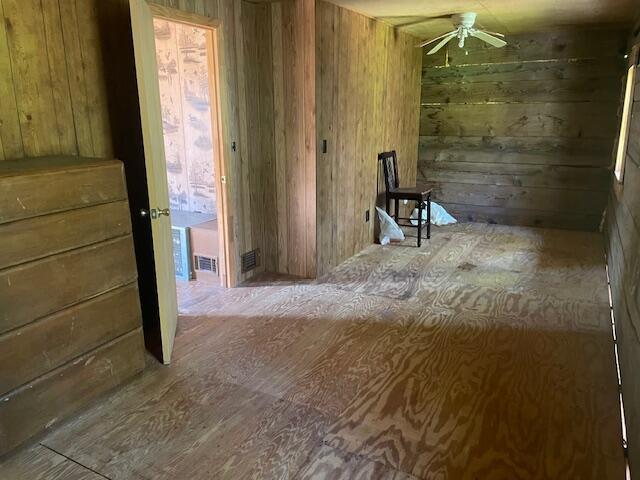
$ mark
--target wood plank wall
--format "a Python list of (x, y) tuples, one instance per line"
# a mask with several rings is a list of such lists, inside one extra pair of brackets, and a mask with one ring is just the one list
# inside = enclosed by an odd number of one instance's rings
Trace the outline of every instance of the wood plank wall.
[(0, 94), (3, 100), (0, 104), (0, 160), (63, 154), (110, 158), (113, 154), (102, 53), (97, 26), (97, 2), (65, 0), (42, 2), (38, 0), (1, 0), (0, 6)]
[[(107, 158), (118, 157), (125, 161), (133, 212), (145, 207), (146, 184), (140, 181), (144, 172), (128, 8), (128, 0), (52, 0), (43, 3), (39, 0), (0, 0), (0, 90), (3, 100), (0, 106), (0, 160), (59, 154), (65, 154)], [(273, 119), (269, 99), (271, 83), (263, 80), (271, 77), (270, 29), (263, 16), (269, 11), (269, 6), (230, 0), (152, 0), (157, 4), (222, 20), (222, 31), (220, 37), (223, 110), (224, 151), (229, 165), (227, 176), (231, 210), (235, 212), (232, 233), (233, 250), (238, 265), (242, 253), (259, 248), (262, 254), (261, 268), (246, 275), (239, 275), (236, 281), (240, 282), (265, 269), (274, 271), (277, 263), (274, 196), (273, 177), (265, 174), (273, 168)], [(151, 263), (148, 234), (134, 214), (133, 220), (142, 282), (153, 288), (148, 272)]]
[(509, 45), (502, 49), (495, 49), (473, 38), (467, 44), (468, 56), (454, 44), (432, 56), (424, 55), (418, 181), (435, 183), (435, 199), (462, 220), (508, 224), (591, 230), (598, 228), (607, 199), (611, 153), (615, 131), (620, 89), (621, 53), (626, 43), (626, 33), (621, 30), (564, 30), (507, 37)]
[[(141, 208), (149, 209), (128, 0), (0, 0), (0, 96), (0, 160), (59, 154), (66, 154), (121, 159), (125, 166), (147, 348), (160, 358), (160, 335), (151, 234), (147, 220), (137, 215)], [(263, 103), (254, 102), (252, 96), (263, 84), (261, 69), (252, 63), (245, 74), (245, 50), (258, 59), (263, 67), (271, 68), (263, 47), (270, 42), (261, 36), (270, 33), (251, 15), (260, 15), (258, 6), (233, 0), (153, 0), (157, 4), (221, 20), (222, 25), (219, 38), (222, 106), (223, 150), (228, 163), (227, 179), (228, 204), (233, 213), (229, 247), (238, 266), (242, 253), (255, 249), (261, 249), (262, 265), (256, 270), (231, 280), (239, 283), (275, 264), (269, 240), (277, 234), (267, 229), (276, 222), (269, 219), (268, 182), (251, 173), (257, 163), (261, 169), (269, 162), (268, 149), (253, 141), (255, 132), (245, 126), (256, 115), (270, 115)], [(240, 92), (250, 92), (241, 99)], [(251, 23), (243, 29), (243, 22)], [(268, 133), (258, 138), (269, 138)]]
[[(317, 133), (317, 241), (318, 275), (324, 274), (374, 241), (375, 208), (378, 188), (378, 152), (394, 149), (398, 151), (400, 179), (403, 186), (415, 185), (416, 174), (419, 115), (421, 52), (415, 48), (416, 39), (374, 20), (324, 1), (318, 1), (316, 17), (317, 61), (316, 65)], [(327, 153), (322, 153), (323, 140), (327, 141)], [(367, 210), (371, 213), (369, 223), (364, 215)]]
[(287, 1), (271, 3), (271, 20), (273, 59), (274, 130), (277, 237), (276, 246), (277, 272), (312, 278), (316, 275), (316, 148), (315, 137), (316, 128), (315, 103), (315, 22), (316, 0)]
[(144, 363), (140, 310), (128, 204), (121, 162), (70, 157), (0, 162), (0, 405), (0, 455), (53, 425), (143, 369)]
[[(637, 76), (627, 155), (623, 184), (618, 183), (613, 174), (610, 180), (612, 184), (607, 212), (605, 231), (608, 264), (621, 370), (623, 396), (627, 428), (631, 472), (634, 477), (640, 475), (640, 378), (638, 374), (640, 367), (640, 178), (640, 76)], [(640, 44), (640, 18), (628, 45)]]

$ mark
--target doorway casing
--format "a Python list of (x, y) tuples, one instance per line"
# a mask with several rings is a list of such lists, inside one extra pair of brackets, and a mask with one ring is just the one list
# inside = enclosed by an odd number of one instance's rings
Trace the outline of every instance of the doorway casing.
[[(159, 211), (167, 210), (169, 201), (163, 131), (153, 24), (153, 18), (194, 26), (205, 30), (207, 40), (209, 91), (211, 102), (211, 119), (216, 189), (216, 199), (218, 207), (219, 250), (222, 254), (219, 263), (221, 285), (232, 288), (237, 282), (237, 277), (231, 239), (231, 214), (228, 210), (227, 171), (224, 157), (220, 89), (219, 52), (219, 35), (221, 24), (219, 20), (151, 3), (146, 0), (130, 0), (132, 30), (134, 46), (147, 179), (150, 207)], [(177, 325), (178, 314), (171, 234), (170, 216), (159, 215), (151, 220), (159, 312), (160, 335), (162, 362), (167, 365), (170, 361)]]

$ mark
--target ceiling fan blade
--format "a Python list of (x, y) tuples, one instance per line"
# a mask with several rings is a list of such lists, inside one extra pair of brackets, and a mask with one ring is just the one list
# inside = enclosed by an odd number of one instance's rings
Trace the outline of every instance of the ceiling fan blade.
[(418, 48), (421, 48), (431, 43), (453, 34), (457, 34), (457, 30), (453, 30), (455, 31), (449, 32), (429, 40), (423, 42), (415, 46)]
[(431, 55), (437, 52), (452, 39), (456, 37), (457, 36), (457, 32), (453, 32), (441, 39), (439, 43), (435, 45), (432, 49), (427, 52), (427, 55)]
[(483, 31), (476, 30), (472, 32), (471, 31), (470, 35), (483, 41), (495, 47), (500, 48), (506, 46), (507, 42), (499, 38), (493, 36)]
[(444, 19), (450, 19), (452, 15), (448, 14), (449, 15), (442, 15), (429, 17), (419, 16), (396, 16), (380, 17), (380, 20), (392, 24), (396, 28), (404, 28)]
[(496, 32), (494, 32), (486, 30), (481, 30), (485, 33), (502, 38), (506, 37), (505, 36), (504, 34)]

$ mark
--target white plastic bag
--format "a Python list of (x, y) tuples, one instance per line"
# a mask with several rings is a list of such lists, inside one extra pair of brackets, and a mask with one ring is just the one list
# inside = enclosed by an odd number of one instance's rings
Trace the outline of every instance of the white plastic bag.
[[(452, 216), (440, 205), (434, 202), (431, 202), (431, 224), (438, 226), (453, 224), (457, 223), (457, 220)], [(417, 226), (418, 224), (418, 209), (414, 209), (414, 210), (410, 217), (412, 225)], [(422, 212), (422, 217), (423, 221), (427, 221), (427, 212), (425, 207)]]
[(383, 210), (378, 207), (376, 207), (380, 224), (380, 229), (379, 240), (381, 245), (386, 245), (392, 241), (403, 241), (405, 237), (404, 233), (395, 221)]

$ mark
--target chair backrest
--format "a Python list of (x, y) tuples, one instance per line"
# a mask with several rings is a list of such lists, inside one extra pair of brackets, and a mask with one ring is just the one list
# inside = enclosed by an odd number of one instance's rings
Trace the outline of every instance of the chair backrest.
[(385, 182), (385, 187), (387, 191), (390, 191), (398, 188), (399, 184), (397, 164), (397, 155), (395, 150), (391, 151), (378, 154), (378, 160), (382, 162)]

